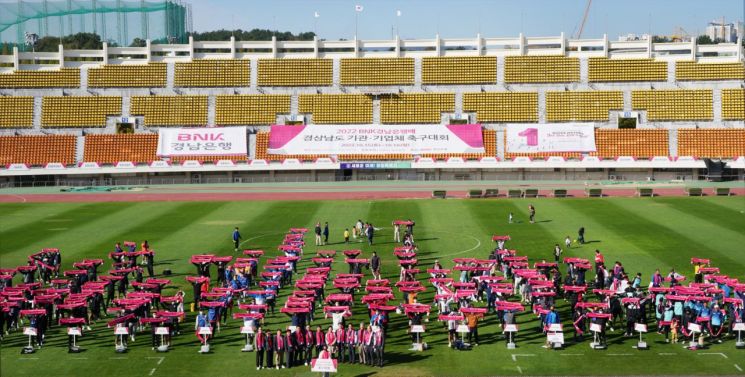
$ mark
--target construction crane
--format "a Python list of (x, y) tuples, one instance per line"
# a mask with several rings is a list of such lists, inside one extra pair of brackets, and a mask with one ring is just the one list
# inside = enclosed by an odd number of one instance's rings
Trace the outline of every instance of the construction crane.
[(575, 39), (580, 39), (582, 35), (584, 27), (586, 23), (589, 13), (590, 8), (591, 6), (592, 0), (587, 0), (587, 2), (584, 11), (583, 17), (580, 24), (577, 32), (574, 38)]
[(676, 42), (681, 42), (685, 41), (690, 40), (691, 36), (685, 29), (679, 26), (674, 29), (673, 33), (674, 34), (670, 36), (671, 41)]

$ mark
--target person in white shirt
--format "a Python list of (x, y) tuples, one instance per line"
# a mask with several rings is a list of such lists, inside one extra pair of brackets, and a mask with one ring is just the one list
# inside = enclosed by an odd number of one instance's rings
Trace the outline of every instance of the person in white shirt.
[(401, 242), (400, 235), (400, 224), (399, 224), (395, 222), (393, 223), (394, 235), (394, 241), (397, 242)]

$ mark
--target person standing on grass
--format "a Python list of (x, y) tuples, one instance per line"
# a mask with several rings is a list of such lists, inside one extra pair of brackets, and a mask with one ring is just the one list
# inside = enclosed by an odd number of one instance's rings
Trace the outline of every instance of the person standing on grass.
[(381, 279), (380, 274), (380, 259), (376, 252), (374, 251), (373, 251), (370, 263), (371, 268), (373, 277), (373, 279), (379, 280)]
[(568, 250), (571, 246), (572, 241), (570, 237), (570, 236), (566, 236), (565, 241), (564, 239), (565, 246)]
[[(323, 346), (321, 350), (318, 355), (318, 359), (331, 359), (331, 354), (328, 350), (326, 346)], [(331, 373), (326, 372), (322, 372), (322, 377), (329, 377)]]
[(535, 212), (536, 212), (535, 208), (531, 203), (528, 208), (529, 212), (529, 216), (530, 222), (531, 224), (535, 223)]
[(577, 240), (579, 244), (585, 244), (585, 239), (584, 237), (585, 233), (585, 229), (584, 227), (580, 227), (578, 231), (578, 238)]
[(595, 252), (594, 260), (596, 269), (600, 266), (603, 266), (604, 264), (604, 257), (602, 253), (601, 253), (599, 249), (596, 249)]
[(373, 224), (369, 223), (367, 227), (367, 236), (369, 245), (373, 245), (374, 233), (375, 232)]
[(394, 236), (393, 238), (394, 242), (401, 242), (400, 237), (400, 224), (397, 222), (395, 221), (392, 223), (394, 232)]
[(324, 241), (323, 243), (324, 245), (328, 243), (329, 233), (329, 229), (328, 222), (325, 222), (324, 228), (323, 231)]
[(473, 344), (474, 346), (478, 346), (479, 343), (478, 330), (479, 314), (470, 312), (465, 314), (468, 329), (469, 329), (468, 337), (469, 343)]
[(349, 235), (350, 237), (349, 229), (347, 228), (345, 228), (344, 235), (344, 240), (345, 244), (348, 244), (349, 242)]
[(266, 344), (266, 334), (264, 334), (261, 327), (258, 327), (256, 334), (254, 338), (254, 345), (256, 352), (256, 369), (259, 370), (264, 367), (264, 355)]
[(554, 253), (554, 256), (555, 262), (559, 263), (559, 262), (561, 255), (563, 252), (559, 244), (555, 244), (553, 255)]
[(413, 231), (415, 224), (414, 220), (408, 219), (408, 223), (407, 223), (406, 227), (411, 239), (411, 242), (414, 242), (414, 235)]
[(154, 253), (151, 249), (150, 251), (146, 240), (143, 245), (147, 248), (143, 250), (144, 252), (144, 256), (148, 273), (150, 278), (152, 278), (155, 276), (154, 271)]
[(315, 245), (317, 246), (321, 246), (322, 244), (322, 240), (321, 236), (322, 232), (320, 224), (320, 222), (317, 222), (315, 226), (314, 232), (315, 234)]
[[(358, 219), (357, 224), (356, 222), (355, 227), (357, 230), (357, 235), (361, 238), (366, 236), (366, 232), (365, 223), (364, 225), (361, 219)], [(362, 242), (362, 240), (359, 241)]]
[(235, 227), (232, 235), (232, 239), (234, 243), (234, 249), (237, 253), (240, 245), (240, 241), (242, 238), (241, 233), (240, 235), (239, 228), (237, 227)]

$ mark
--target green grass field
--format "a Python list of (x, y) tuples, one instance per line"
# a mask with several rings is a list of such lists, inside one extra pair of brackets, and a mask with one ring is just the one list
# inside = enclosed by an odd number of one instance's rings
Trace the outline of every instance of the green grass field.
[[(745, 199), (741, 197), (670, 198), (538, 199), (531, 202), (536, 206), (538, 224), (527, 223), (527, 200), (437, 200), (262, 202), (216, 202), (0, 204), (0, 267), (13, 267), (25, 262), (26, 256), (48, 246), (62, 249), (64, 268), (83, 258), (106, 258), (105, 271), (111, 266), (106, 256), (116, 241), (147, 239), (156, 251), (156, 271), (174, 270), (173, 285), (164, 293), (172, 294), (179, 285), (190, 295), (191, 288), (183, 277), (195, 273), (188, 259), (192, 254), (209, 253), (232, 255), (231, 230), (239, 225), (246, 241), (243, 247), (265, 249), (270, 256), (277, 255), (276, 247), (289, 227), (311, 227), (317, 220), (331, 223), (331, 249), (362, 248), (364, 258), (374, 249), (383, 257), (383, 278), (398, 279), (397, 261), (393, 254), (391, 219), (415, 218), (420, 266), (427, 269), (438, 257), (446, 268), (452, 267), (452, 257), (485, 257), (492, 248), (491, 234), (510, 234), (513, 240), (507, 245), (533, 260), (550, 259), (553, 246), (584, 225), (588, 244), (571, 248), (565, 255), (589, 258), (596, 247), (603, 251), (608, 262), (622, 260), (629, 275), (642, 272), (645, 285), (656, 267), (666, 272), (671, 266), (691, 277), (690, 256), (708, 257), (723, 273), (745, 279)], [(507, 350), (493, 313), (480, 326), (481, 345), (470, 351), (455, 351), (447, 348), (447, 336), (440, 323), (431, 321), (425, 339), (431, 348), (423, 352), (409, 351), (405, 316), (392, 313), (384, 369), (340, 364), (339, 375), (644, 375), (736, 375), (745, 369), (745, 350), (736, 350), (733, 339), (697, 352), (663, 342), (663, 337), (652, 331), (645, 337), (652, 349), (645, 351), (634, 350), (635, 338), (623, 338), (620, 329), (609, 335), (609, 348), (604, 351), (591, 350), (588, 341), (574, 345), (568, 332), (566, 349), (555, 352), (540, 347), (546, 339), (534, 330), (537, 324), (533, 315), (527, 312), (518, 317), (521, 328), (517, 350)], [(101, 321), (79, 341), (86, 352), (68, 355), (65, 336), (58, 328), (49, 333), (45, 347), (33, 355), (20, 355), (20, 350), (28, 338), (17, 332), (5, 338), (0, 347), (0, 376), (101, 376), (310, 375), (309, 366), (279, 371), (255, 371), (253, 353), (240, 353), (244, 338), (239, 332), (239, 321), (231, 320), (212, 343), (212, 354), (199, 355), (197, 339), (190, 330), (175, 338), (171, 351), (162, 355), (150, 350), (149, 334), (142, 334), (126, 354), (115, 354), (113, 332)], [(376, 234), (376, 246), (341, 244), (343, 227), (351, 227), (358, 218), (384, 228)], [(266, 319), (269, 330), (283, 327), (287, 316), (279, 313)], [(365, 312), (358, 303), (352, 322), (368, 321)], [(431, 302), (434, 291), (427, 281), (428, 292), (420, 295), (420, 302)], [(347, 272), (341, 255), (337, 255), (334, 272)], [(560, 315), (568, 330), (567, 305), (561, 300)], [(308, 235), (306, 255), (314, 254), (312, 235)], [(513, 212), (519, 222), (507, 224), (507, 213)], [(277, 303), (282, 304), (291, 289), (285, 288)], [(298, 267), (299, 273), (312, 263), (304, 260)], [(327, 327), (329, 320), (317, 319), (315, 323)], [(194, 326), (191, 314), (185, 326)]]

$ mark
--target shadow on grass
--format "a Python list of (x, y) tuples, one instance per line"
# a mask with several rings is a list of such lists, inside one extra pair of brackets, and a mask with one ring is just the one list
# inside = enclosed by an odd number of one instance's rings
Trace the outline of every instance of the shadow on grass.
[(413, 354), (405, 353), (389, 352), (385, 352), (384, 359), (384, 366), (391, 365), (403, 364), (407, 364), (416, 362), (430, 358), (432, 356), (429, 354)]

